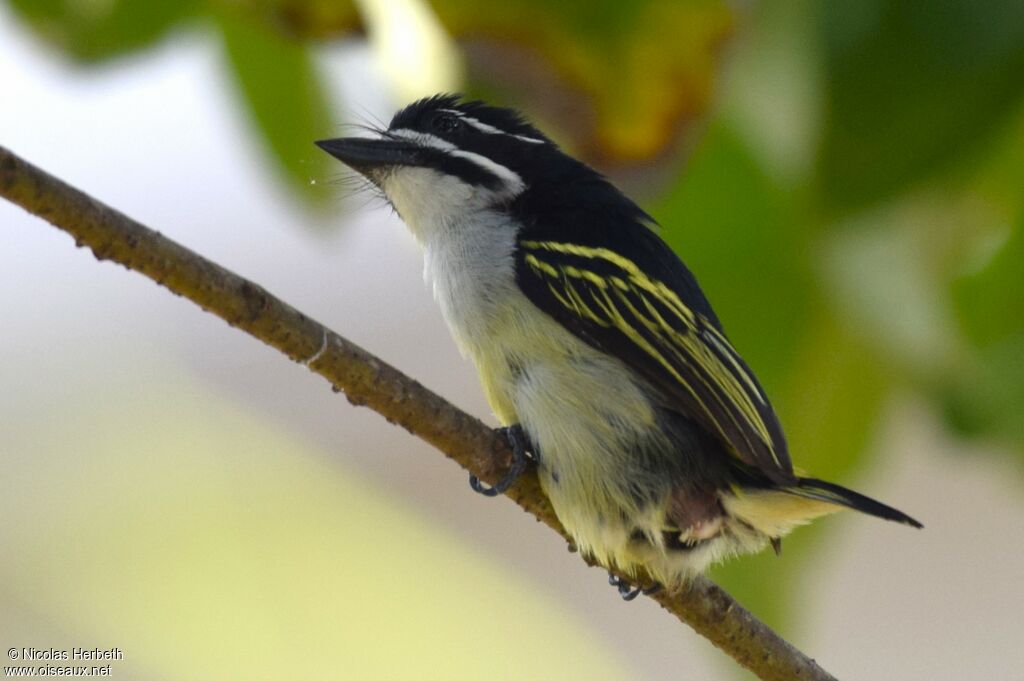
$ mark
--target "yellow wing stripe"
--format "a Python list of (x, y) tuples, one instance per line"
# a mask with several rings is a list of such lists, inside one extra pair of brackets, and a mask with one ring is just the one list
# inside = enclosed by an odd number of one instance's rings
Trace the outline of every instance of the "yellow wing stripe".
[(557, 278), (559, 274), (558, 270), (554, 267), (531, 254), (526, 254), (525, 257), (526, 262), (534, 269)]
[[(739, 407), (744, 417), (757, 431), (759, 436), (767, 443), (771, 443), (771, 438), (764, 423), (748, 394), (730, 371), (723, 371), (722, 363), (716, 355), (709, 351), (706, 345), (695, 337), (693, 333), (682, 333), (667, 323), (645, 297), (640, 296), (648, 310), (656, 319), (662, 329), (669, 335), (670, 339), (683, 346), (689, 351), (689, 356), (695, 358), (709, 375), (714, 377), (718, 385), (725, 389), (732, 403)], [(748, 385), (760, 399), (760, 393), (753, 383), (749, 383), (749, 376), (732, 357), (732, 353), (724, 352), (738, 372), (748, 381)]]
[[(667, 324), (642, 293), (634, 291), (654, 318), (654, 322), (646, 317), (621, 293), (620, 300), (641, 323), (660, 338), (668, 336), (667, 342), (662, 341), (662, 345), (669, 348), (681, 362), (686, 362), (688, 357), (696, 360), (701, 367), (714, 383), (727, 394), (724, 398), (702, 374), (697, 375), (737, 427), (741, 425), (729, 406), (730, 402), (740, 408), (743, 418), (753, 426), (763, 441), (770, 444), (770, 438), (756, 411), (746, 395), (733, 376), (727, 371), (722, 371), (722, 366), (715, 356), (711, 354), (705, 346), (690, 333), (682, 333)], [(679, 345), (687, 351), (686, 355), (680, 352)]]
[[(688, 382), (684, 381), (670, 362), (665, 361), (659, 352), (659, 359), (664, 366), (670, 367), (674, 377), (685, 385), (690, 393), (722, 436), (728, 440), (724, 430), (718, 420), (703, 401), (696, 394)], [(642, 315), (628, 299), (623, 292), (616, 290), (619, 300), (643, 325), (657, 337), (661, 338), (661, 330), (658, 325)], [(661, 343), (662, 347), (667, 347), (680, 361), (686, 361), (678, 349), (670, 344)], [(633, 331), (628, 322), (620, 315), (615, 321), (617, 327), (623, 330), (628, 327)], [(704, 378), (698, 375), (698, 379), (708, 388), (712, 388)], [(716, 394), (716, 398), (723, 407), (727, 406), (722, 402), (721, 397)], [(735, 418), (731, 417), (733, 421), (737, 425)], [(711, 389), (712, 394), (716, 393)]]
[(596, 247), (587, 247), (579, 245), (560, 242), (526, 240), (520, 243), (524, 247), (568, 254), (588, 258), (599, 258), (612, 263), (629, 274), (631, 279), (641, 288), (648, 291), (661, 299), (681, 317), (688, 321), (691, 325), (695, 323), (695, 315), (689, 307), (685, 305), (675, 292), (663, 283), (651, 279), (632, 261), (609, 249)]
[[(715, 385), (710, 385), (703, 375), (698, 374), (699, 379), (715, 397), (741, 434), (745, 432), (737, 420), (736, 411), (766, 445), (776, 464), (780, 463), (767, 427), (751, 399), (751, 393), (762, 405), (766, 403), (753, 378), (739, 363), (727, 339), (711, 324), (701, 324), (709, 331), (705, 336), (727, 359), (733, 371), (729, 370), (715, 353), (697, 337), (697, 315), (664, 283), (650, 278), (630, 260), (611, 250), (550, 241), (522, 241), (523, 248), (605, 260), (622, 270), (628, 277), (605, 276), (572, 265), (554, 265), (528, 252), (523, 258), (535, 272), (555, 280), (566, 296), (559, 295), (549, 280), (548, 288), (560, 303), (580, 316), (606, 327), (613, 325), (642, 350), (658, 362), (694, 399), (722, 437), (729, 441), (721, 424), (671, 362), (624, 318), (610, 293), (642, 324), (661, 341), (662, 350), (668, 349), (679, 362), (695, 361)], [(682, 332), (665, 320), (645, 294), (651, 295), (682, 321), (686, 332)], [(584, 282), (591, 285), (590, 300), (604, 314), (603, 318), (588, 306), (571, 281)], [(644, 306), (643, 314), (625, 295), (634, 295)]]
[(722, 354), (727, 357), (738, 375), (742, 376), (751, 393), (753, 393), (761, 404), (767, 404), (766, 400), (761, 391), (750, 375), (736, 360), (731, 345), (718, 329), (709, 324), (705, 326), (709, 332), (708, 337), (719, 349)]
[(537, 272), (542, 273), (559, 280), (563, 287), (561, 292), (565, 295), (560, 294), (549, 281), (548, 288), (558, 301), (566, 308), (572, 310), (580, 317), (590, 320), (605, 328), (609, 325), (607, 321), (599, 316), (587, 306), (579, 292), (567, 281), (562, 281), (560, 269), (540, 260), (534, 256), (528, 254), (525, 258), (526, 262)]
[(661, 364), (673, 377), (693, 398), (696, 404), (699, 404), (709, 419), (715, 426), (723, 438), (727, 438), (721, 426), (690, 384), (667, 359), (636, 330), (622, 315), (611, 299), (608, 292), (605, 288), (600, 288), (599, 292), (602, 298), (597, 303), (616, 327), (621, 331), (635, 344)]
[[(671, 341), (687, 350), (687, 356), (697, 360), (707, 375), (712, 377), (716, 384), (724, 390), (729, 401), (741, 410), (743, 418), (753, 426), (763, 441), (770, 444), (771, 439), (756, 409), (748, 396), (731, 372), (723, 370), (721, 362), (700, 340), (696, 339), (693, 333), (682, 333), (667, 323), (647, 298), (638, 292), (634, 292), (643, 303), (649, 314), (655, 319), (656, 325), (647, 320), (637, 310), (633, 313), (653, 331), (667, 334), (669, 342), (667, 346), (672, 347), (681, 361), (687, 360), (675, 347)], [(731, 414), (725, 401), (715, 393), (720, 404)], [(733, 416), (733, 422), (740, 425)]]

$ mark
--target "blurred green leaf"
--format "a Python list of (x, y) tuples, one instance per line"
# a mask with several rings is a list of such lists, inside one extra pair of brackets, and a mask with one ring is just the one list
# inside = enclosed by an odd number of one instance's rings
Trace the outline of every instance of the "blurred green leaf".
[(355, 2), (351, 0), (208, 0), (209, 2), (243, 11), (269, 26), (283, 33), (297, 38), (318, 40), (337, 39), (359, 28), (362, 24)]
[(795, 466), (799, 472), (841, 483), (858, 463), (884, 398), (893, 386), (893, 372), (855, 331), (846, 326), (830, 312), (822, 310), (816, 317), (807, 335), (803, 337), (796, 366), (777, 404), (787, 433)]
[(961, 358), (963, 349), (952, 307), (943, 289), (949, 275), (947, 261), (951, 252), (963, 249), (955, 235), (980, 217), (957, 193), (949, 197), (933, 194), (922, 197), (911, 197), (864, 212), (828, 230), (822, 237), (819, 262), (826, 293), (835, 303), (838, 315), (870, 342), (880, 355), (887, 358), (904, 374), (913, 375), (927, 382), (933, 376), (943, 374)]
[(314, 189), (312, 182), (329, 174), (329, 157), (315, 149), (313, 141), (329, 135), (333, 127), (327, 96), (322, 86), (308, 47), (302, 43), (286, 39), (266, 26), (247, 17), (226, 12), (217, 14), (217, 23), (222, 34), (226, 55), (246, 111), (262, 137), (282, 173), (296, 191), (308, 199), (324, 200), (327, 195)]
[(43, 40), (62, 51), (65, 56), (84, 62), (98, 62), (149, 47), (184, 19), (195, 14), (202, 0), (108, 0), (100, 1), (36, 0), (9, 0), (10, 5)]
[(977, 435), (988, 434), (1014, 442), (1018, 452), (1024, 453), (1024, 420), (1020, 408), (1024, 401), (1024, 220), (1022, 220), (987, 266), (954, 282), (952, 293), (957, 312), (964, 330), (977, 349), (975, 359), (943, 397), (949, 423), (965, 434)]
[(978, 367), (966, 377), (940, 395), (946, 422), (961, 434), (998, 440), (1011, 445), (1018, 456), (1024, 456), (1024, 421), (1021, 410), (1024, 396), (1024, 332), (982, 348), (977, 354)]
[(831, 2), (821, 5), (828, 93), (824, 104), (826, 115), (819, 160), (820, 182), (826, 204), (844, 211), (891, 196), (916, 181), (945, 168), (990, 136), (1024, 95), (1024, 4), (1018, 0), (995, 0), (981, 4), (971, 0), (859, 0), (855, 2)]
[(1006, 239), (985, 268), (962, 277), (954, 283), (953, 295), (958, 315), (964, 329), (972, 341), (982, 347), (994, 345), (1020, 334), (1024, 329), (1024, 221), (1008, 233)]
[(759, 3), (754, 6), (734, 44), (730, 46), (730, 54), (723, 79), (726, 84), (720, 95), (720, 106), (759, 157), (769, 173), (784, 186), (805, 184), (815, 168), (820, 133), (822, 92), (821, 55), (823, 48), (818, 40), (819, 26), (814, 0), (790, 0), (784, 3)]

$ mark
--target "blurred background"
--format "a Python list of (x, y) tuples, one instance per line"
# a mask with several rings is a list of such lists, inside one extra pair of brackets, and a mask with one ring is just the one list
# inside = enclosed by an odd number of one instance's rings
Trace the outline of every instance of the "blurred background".
[[(564, 146), (607, 172), (661, 222), (664, 235), (700, 278), (733, 340), (773, 396), (799, 467), (889, 502), (926, 523), (922, 532), (847, 513), (794, 533), (779, 559), (770, 553), (718, 567), (711, 576), (792, 642), (843, 679), (1024, 679), (1024, 266), (1024, 5), (1016, 0), (793, 2), (526, 0), (488, 5), (462, 0), (1, 0), (0, 6), (0, 144), (283, 298), (470, 411), (493, 422), (470, 365), (459, 357), (424, 286), (415, 243), (388, 208), (345, 195), (342, 170), (311, 142), (348, 133), (347, 123), (387, 121), (398, 106), (433, 91), (460, 91), (521, 108)], [(61, 232), (5, 203), (0, 205), (0, 648), (120, 647), (113, 675), (133, 679), (742, 679), (734, 663), (645, 599), (624, 605), (606, 581), (510, 503), (472, 494), (464, 473), (418, 439), (332, 394), (323, 380), (139, 276), (96, 261)]]

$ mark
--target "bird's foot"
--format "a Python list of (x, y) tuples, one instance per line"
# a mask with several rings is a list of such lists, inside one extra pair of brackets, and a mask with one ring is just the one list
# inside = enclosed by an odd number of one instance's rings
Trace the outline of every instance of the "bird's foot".
[(657, 593), (663, 589), (663, 585), (656, 582), (648, 587), (635, 587), (626, 581), (616, 575), (609, 573), (609, 584), (616, 587), (621, 598), (625, 601), (631, 601), (635, 599), (640, 595), (651, 595)]
[(511, 426), (497, 429), (497, 432), (504, 434), (508, 441), (513, 453), (512, 466), (506, 474), (498, 483), (491, 487), (486, 487), (475, 475), (471, 475), (469, 479), (470, 485), (473, 490), (485, 496), (493, 497), (503, 493), (508, 490), (526, 469), (530, 461), (539, 462), (539, 457), (536, 452), (536, 448), (531, 446), (527, 437), (521, 426), (517, 424)]

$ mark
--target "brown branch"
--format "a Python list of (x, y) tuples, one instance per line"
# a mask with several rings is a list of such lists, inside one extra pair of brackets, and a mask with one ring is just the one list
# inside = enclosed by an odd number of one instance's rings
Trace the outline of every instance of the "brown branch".
[[(499, 480), (512, 459), (506, 442), (476, 418), (465, 413), (405, 375), (250, 282), (205, 259), (39, 169), (0, 146), (0, 195), (72, 235), (77, 245), (89, 247), (98, 260), (111, 260), (145, 275), (179, 296), (183, 296), (324, 377), (353, 404), (369, 406), (387, 419), (435, 446), (470, 472), (493, 484)], [(834, 678), (769, 628), (709, 580), (700, 577), (680, 593), (662, 593), (652, 596), (664, 607), (762, 679), (779, 681), (794, 679), (828, 680)], [(533, 473), (524, 475), (507, 496), (569, 540)]]

